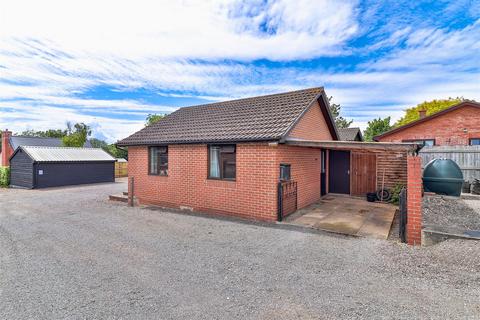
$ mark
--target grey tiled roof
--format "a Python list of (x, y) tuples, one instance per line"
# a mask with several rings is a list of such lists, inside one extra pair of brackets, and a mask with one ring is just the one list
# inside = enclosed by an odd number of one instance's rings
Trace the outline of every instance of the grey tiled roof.
[(337, 128), (337, 131), (339, 136), (339, 140), (344, 141), (355, 141), (355, 140), (357, 137), (358, 134), (361, 142), (363, 140), (360, 128), (356, 127), (352, 127), (354, 128)]
[(309, 106), (324, 93), (323, 88), (312, 88), (303, 90), (216, 103), (181, 108), (152, 125), (145, 128), (118, 142), (119, 146), (154, 144), (197, 143), (279, 140), (285, 135)]
[[(63, 147), (62, 139), (56, 138), (32, 137), (26, 136), (10, 136), (10, 143), (14, 151), (20, 146), (34, 146), (55, 147)], [(87, 140), (84, 147), (90, 148), (92, 147), (90, 141)]]

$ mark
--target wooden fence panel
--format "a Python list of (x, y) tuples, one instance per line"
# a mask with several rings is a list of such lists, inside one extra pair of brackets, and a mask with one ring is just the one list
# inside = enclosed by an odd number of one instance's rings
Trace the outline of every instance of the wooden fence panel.
[(123, 177), (127, 177), (128, 175), (128, 162), (116, 162), (115, 165), (115, 176), (116, 178)]
[(464, 176), (464, 180), (473, 181), (473, 179), (480, 179), (480, 146), (432, 146), (428, 147), (424, 147), (420, 150), (419, 155), (422, 159), (422, 165), (423, 167), (429, 162), (434, 159), (450, 159), (456, 162), (462, 170)]

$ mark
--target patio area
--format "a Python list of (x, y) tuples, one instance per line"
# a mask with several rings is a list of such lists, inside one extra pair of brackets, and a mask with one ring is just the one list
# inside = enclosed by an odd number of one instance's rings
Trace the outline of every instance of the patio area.
[(363, 199), (340, 195), (334, 195), (328, 194), (320, 199), (317, 203), (297, 211), (297, 212), (286, 218), (285, 222), (290, 224), (306, 226), (313, 228), (342, 234), (383, 239), (387, 239), (394, 219), (397, 207), (391, 204), (374, 202), (372, 203)]

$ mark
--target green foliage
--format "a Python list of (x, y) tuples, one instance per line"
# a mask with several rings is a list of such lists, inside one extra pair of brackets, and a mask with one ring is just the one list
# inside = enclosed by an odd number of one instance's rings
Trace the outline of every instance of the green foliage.
[(372, 119), (374, 120), (368, 122), (368, 125), (363, 134), (364, 136), (364, 140), (367, 141), (373, 141), (373, 137), (374, 137), (390, 130), (392, 127), (390, 123), (391, 118), (389, 117), (382, 119), (380, 117), (377, 119)]
[(11, 168), (7, 167), (0, 166), (0, 187), (8, 187), (10, 182), (10, 169)]
[(352, 124), (353, 120), (348, 120), (340, 115), (341, 108), (340, 104), (336, 104), (332, 102), (333, 97), (332, 96), (328, 99), (330, 106), (330, 111), (335, 123), (337, 128), (347, 128)]
[(23, 131), (20, 135), (24, 136), (35, 137), (41, 137), (58, 138), (62, 138), (67, 135), (67, 130), (57, 129), (49, 129), (45, 131), (38, 131), (30, 129), (29, 130)]
[(390, 202), (393, 204), (398, 205), (400, 201), (400, 193), (402, 189), (404, 186), (401, 184), (397, 184), (392, 188), (391, 193), (391, 198)]
[(128, 151), (124, 149), (120, 149), (115, 146), (114, 144), (109, 144), (111, 145), (108, 145), (107, 149), (103, 149), (106, 151), (116, 158), (121, 158), (128, 159)]
[(80, 148), (83, 147), (86, 141), (86, 137), (79, 133), (73, 133), (71, 134), (66, 136), (62, 138), (62, 142), (64, 147), (76, 147)]
[(91, 135), (91, 130), (89, 126), (83, 123), (77, 123), (72, 127), (71, 123), (67, 121), (67, 130), (68, 134), (62, 138), (62, 142), (65, 147), (83, 147), (87, 139), (87, 137)]
[(405, 115), (396, 122), (394, 126), (396, 127), (404, 125), (419, 119), (419, 115), (418, 111), (422, 110), (426, 110), (427, 117), (428, 116), (448, 108), (465, 100), (463, 97), (453, 98), (443, 99), (428, 101), (423, 102), (414, 107), (405, 110)]
[(97, 148), (101, 148), (105, 151), (111, 155), (116, 158), (122, 158), (127, 159), (128, 157), (128, 153), (126, 150), (117, 148), (114, 144), (109, 144), (106, 142), (102, 140), (94, 138), (93, 137), (90, 141), (93, 147)]
[(147, 118), (146, 119), (145, 126), (148, 126), (153, 124), (157, 122), (166, 116), (163, 114), (148, 114)]
[(92, 147), (97, 148), (104, 148), (108, 147), (108, 143), (102, 140), (94, 138), (92, 138), (91, 137), (90, 142), (92, 146)]

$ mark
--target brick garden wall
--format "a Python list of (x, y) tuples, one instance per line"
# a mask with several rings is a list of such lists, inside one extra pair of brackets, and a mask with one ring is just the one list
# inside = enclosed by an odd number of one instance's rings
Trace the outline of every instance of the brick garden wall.
[(422, 175), (421, 158), (417, 156), (408, 156), (408, 171), (407, 194), (407, 210), (408, 214), (407, 223), (407, 243), (413, 245), (421, 245), (422, 215)]
[(392, 134), (378, 140), (382, 142), (402, 142), (403, 140), (426, 139), (435, 139), (435, 145), (469, 145), (469, 138), (480, 138), (480, 122), (479, 109), (471, 106), (466, 106), (459, 109), (446, 113), (446, 114)]

